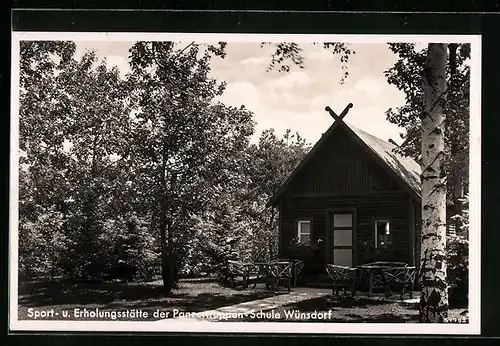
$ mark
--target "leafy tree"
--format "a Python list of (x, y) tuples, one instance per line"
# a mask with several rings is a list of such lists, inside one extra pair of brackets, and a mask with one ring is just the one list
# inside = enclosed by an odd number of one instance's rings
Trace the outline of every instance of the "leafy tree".
[(63, 171), (68, 161), (63, 147), (64, 139), (64, 123), (66, 119), (64, 97), (56, 76), (66, 67), (75, 51), (75, 46), (73, 42), (33, 41), (20, 41), (20, 108), (19, 121), (20, 173), (20, 178), (23, 184), (20, 184), (20, 216), (21, 222), (27, 218), (36, 219), (41, 209), (61, 205), (61, 196), (64, 196)]
[(458, 201), (461, 203), (461, 210), (462, 210), (461, 214), (454, 215), (452, 218), (453, 219), (459, 218), (460, 229), (458, 229), (456, 233), (457, 233), (464, 237), (468, 238), (469, 230), (469, 194), (466, 194), (466, 195)]
[[(443, 105), (446, 116), (447, 130), (445, 134), (445, 158), (443, 164), (447, 177), (447, 194), (449, 209), (447, 218), (449, 226), (453, 224), (458, 231), (461, 226), (460, 222), (461, 208), (460, 200), (468, 190), (469, 144), (469, 129), (470, 59), (470, 44), (449, 44), (449, 57), (446, 68), (447, 90), (447, 102)], [(388, 46), (399, 58), (395, 65), (386, 71), (385, 75), (389, 83), (405, 93), (406, 105), (387, 110), (387, 119), (391, 122), (406, 130), (400, 135), (404, 142), (397, 150), (404, 154), (417, 160), (421, 159), (420, 116), (423, 112), (424, 108), (423, 87), (421, 81), (421, 77), (427, 54), (427, 49), (417, 50), (414, 43), (395, 43)]]
[(65, 139), (69, 144), (67, 149), (69, 161), (65, 171), (67, 182), (71, 192), (65, 206), (68, 210), (68, 228), (72, 231), (68, 235), (72, 242), (66, 267), (71, 275), (84, 279), (101, 277), (106, 260), (100, 239), (104, 231), (104, 221), (113, 216), (112, 207), (121, 194), (121, 184), (126, 177), (127, 171), (120, 159), (127, 154), (129, 130), (129, 115), (130, 111), (125, 99), (127, 95), (117, 68), (107, 69), (105, 62), (98, 63), (95, 53), (89, 52), (82, 57), (80, 61), (73, 61), (58, 77), (67, 97), (67, 103)]
[(244, 149), (253, 130), (253, 124), (250, 112), (244, 108), (227, 107), (221, 104), (214, 104), (214, 98), (222, 93), (224, 86), (210, 77), (210, 61), (213, 55), (224, 56), (224, 43), (217, 46), (207, 46), (204, 51), (200, 51), (200, 46), (194, 43), (183, 46), (170, 42), (138, 42), (130, 49), (132, 72), (128, 80), (135, 88), (133, 95), (138, 107), (133, 126), (133, 141), (134, 161), (142, 175), (137, 178), (142, 184), (136, 188), (143, 190), (153, 216), (153, 222), (159, 231), (164, 287), (167, 293), (175, 286), (178, 271), (185, 256), (186, 244), (193, 236), (193, 217), (203, 212), (211, 202), (219, 197), (227, 184), (237, 177), (234, 172), (238, 170), (238, 161), (234, 156)]
[(447, 246), (447, 268), (450, 306), (454, 303), (463, 304), (467, 304), (468, 295), (469, 265), (469, 252), (468, 229), (469, 225), (468, 212), (468, 194), (461, 200), (463, 207), (463, 214), (456, 216), (461, 218), (461, 230), (455, 234), (449, 234), (447, 237), (446, 248)]
[(262, 131), (258, 144), (249, 146), (249, 161), (246, 165), (249, 179), (248, 191), (243, 200), (245, 204), (245, 212), (252, 218), (256, 225), (252, 239), (254, 243), (253, 247), (256, 251), (253, 255), (254, 259), (259, 260), (269, 259), (278, 254), (278, 223), (278, 211), (273, 207), (268, 207), (267, 203), (278, 190), (281, 185), (305, 156), (310, 147), (298, 133), (292, 134), (290, 130), (286, 131), (282, 138), (277, 137), (273, 129)]
[[(104, 62), (99, 64), (94, 53), (87, 53), (78, 62), (73, 58), (74, 42), (22, 42), (21, 48), (20, 123), (21, 172), (20, 177), (20, 228), (37, 232), (41, 226), (47, 234), (40, 246), (52, 256), (52, 268), (56, 259), (69, 276), (82, 279), (101, 277), (106, 259), (103, 255), (101, 238), (104, 222), (112, 213), (110, 206), (115, 205), (121, 194), (121, 182), (126, 176), (123, 164), (120, 159), (126, 147), (129, 116), (121, 81), (117, 68), (108, 70)], [(60, 240), (56, 245), (50, 242), (50, 233)], [(27, 232), (22, 235), (38, 239), (36, 234)], [(62, 222), (46, 222), (56, 217)], [(20, 254), (26, 254), (24, 247)]]
[(64, 97), (56, 76), (67, 66), (72, 57), (76, 48), (73, 42), (35, 41), (20, 41), (20, 58), (19, 143), (20, 151), (19, 166), (19, 255), (20, 277), (53, 277), (59, 274), (58, 262), (66, 247), (63, 224), (64, 220), (64, 198), (67, 194), (67, 186), (64, 179), (64, 172), (68, 159), (63, 149), (64, 135)]
[(193, 242), (190, 246), (188, 262), (185, 268), (188, 274), (195, 274), (201, 272), (222, 273), (228, 260), (230, 259), (247, 261), (251, 260), (253, 249), (250, 242), (253, 236), (253, 232), (255, 228), (255, 223), (245, 215), (240, 192), (232, 190), (223, 194), (209, 206), (203, 216), (198, 218), (195, 226), (196, 232), (193, 238)]
[[(32, 43), (22, 45), (21, 146), (23, 152), (21, 176), (21, 264), (32, 262), (29, 254), (37, 253), (37, 272), (47, 274), (55, 262), (71, 277), (83, 279), (101, 279), (110, 275), (143, 278), (153, 275), (146, 268), (154, 268), (158, 248), (162, 251), (163, 276), (168, 290), (175, 281), (174, 267), (177, 271), (183, 266), (197, 223), (195, 215), (203, 215), (208, 210), (217, 210), (219, 199), (242, 184), (241, 156), (248, 146), (248, 138), (253, 132), (251, 113), (244, 108), (227, 107), (212, 100), (222, 92), (224, 86), (209, 77), (209, 62), (212, 55), (224, 56), (224, 44), (209, 46), (200, 58), (199, 45), (191, 44), (178, 50), (173, 43), (138, 43), (130, 50), (133, 72), (125, 82), (120, 79), (117, 69), (107, 69), (104, 62), (99, 63), (92, 52), (85, 54), (79, 62), (73, 59), (74, 43)], [(49, 237), (61, 233), (58, 241), (64, 245), (56, 248)], [(226, 223), (232, 223), (230, 214), (217, 217), (229, 218)], [(153, 230), (160, 228), (158, 238)], [(52, 221), (52, 226), (39, 232)]]
[(157, 273), (158, 263), (157, 240), (152, 233), (147, 219), (139, 217), (137, 213), (129, 212), (123, 216), (119, 216), (115, 219), (109, 219), (105, 222), (104, 231), (100, 239), (105, 245), (107, 251), (106, 255), (107, 261), (106, 265), (107, 269), (107, 274), (109, 278), (122, 279), (129, 281), (136, 279), (141, 280), (148, 280), (153, 278)]
[[(447, 224), (454, 224), (456, 232), (463, 229), (467, 211), (462, 209), (463, 194), (468, 190), (469, 115), (470, 71), (468, 61), (470, 57), (470, 44), (451, 44), (447, 46), (448, 54), (444, 63), (442, 74), (439, 79), (443, 78), (446, 84), (441, 91), (443, 98), (429, 100), (431, 89), (427, 91), (427, 98), (425, 92), (426, 81), (436, 72), (428, 69), (429, 49), (416, 50), (415, 44), (389, 44), (390, 49), (399, 57), (397, 63), (386, 72), (387, 81), (406, 93), (406, 102), (404, 106), (388, 110), (387, 114), (388, 120), (406, 129), (402, 137), (405, 141), (398, 149), (403, 153), (421, 161), (425, 176), (436, 177), (436, 182), (423, 181), (423, 231), (422, 262), (424, 292), (421, 305), (421, 317), (423, 321), (439, 321), (445, 318), (448, 304), (446, 293), (446, 261), (440, 258), (455, 259), (449, 271), (454, 284), (464, 277), (457, 274), (463, 272), (455, 268), (463, 268), (455, 262), (458, 256), (449, 254), (456, 253), (457, 244), (463, 244), (454, 240), (447, 246), (445, 237), (442, 233)], [(429, 110), (446, 113), (446, 129), (443, 148), (435, 143), (425, 144), (429, 137), (420, 137), (420, 128), (427, 128), (431, 137), (435, 125), (428, 122), (432, 118), (437, 125), (436, 116), (427, 117)], [(430, 198), (438, 200), (443, 189), (442, 182), (444, 186), (450, 208), (447, 214), (439, 216), (437, 222), (433, 212), (446, 213), (444, 205), (432, 205), (427, 198), (432, 190)], [(431, 170), (425, 167), (424, 155), (430, 155)], [(429, 106), (430, 101), (438, 105), (433, 108)], [(443, 256), (442, 250), (447, 248), (447, 256)], [(467, 264), (467, 259), (462, 257), (463, 263)], [(420, 82), (424, 76), (424, 85)], [(444, 131), (444, 122), (440, 128)], [(440, 135), (440, 130), (433, 133)], [(430, 189), (429, 184), (435, 186)]]
[[(302, 54), (303, 49), (301, 48), (299, 44), (292, 42), (281, 42), (274, 44), (275, 51), (272, 55), (270, 64), (269, 65), (267, 71), (276, 70), (282, 72), (289, 72), (290, 70), (291, 66), (297, 66), (303, 70), (305, 58)], [(322, 44), (324, 49), (329, 50), (335, 55), (340, 56), (340, 65), (343, 73), (339, 83), (343, 84), (348, 76), (348, 63), (351, 55), (355, 54), (355, 52), (347, 43), (333, 42), (325, 42), (320, 44)], [(266, 42), (261, 45), (263, 46), (272, 44)]]
[(43, 279), (48, 278), (52, 280), (61, 275), (60, 261), (63, 259), (64, 254), (67, 250), (67, 240), (63, 229), (64, 217), (62, 213), (53, 208), (45, 210), (40, 210), (36, 219), (32, 218), (23, 218), (19, 224), (19, 273), (21, 278), (26, 279)]
[(277, 225), (277, 211), (273, 208), (265, 206), (267, 202), (280, 186), (283, 181), (302, 159), (309, 147), (298, 134), (294, 135), (288, 130), (283, 137), (278, 137), (273, 130), (265, 130), (261, 135), (259, 143), (251, 145), (238, 156), (241, 171), (237, 173), (240, 179), (232, 180), (232, 184), (215, 200), (208, 207), (197, 219), (195, 228), (196, 232), (189, 247), (189, 265), (184, 268), (190, 273), (203, 272), (223, 272), (227, 259), (237, 259), (245, 261), (262, 261), (277, 257)]

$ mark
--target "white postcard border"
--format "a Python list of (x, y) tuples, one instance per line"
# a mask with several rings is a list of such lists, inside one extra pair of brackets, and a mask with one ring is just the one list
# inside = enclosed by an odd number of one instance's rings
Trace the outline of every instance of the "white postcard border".
[[(209, 332), (236, 333), (278, 333), (361, 334), (444, 335), (449, 334), (476, 335), (480, 334), (480, 294), (481, 272), (480, 268), (481, 198), (481, 35), (347, 35), (251, 34), (173, 33), (143, 33), (31, 32), (13, 31), (12, 36), (11, 122), (10, 159), (9, 253), (9, 321), (11, 331), (98, 331), (121, 332)], [(18, 232), (14, 231), (18, 229), (18, 188), (19, 84), (19, 42), (23, 40), (119, 41), (134, 41), (145, 40), (215, 42), (219, 41), (232, 42), (278, 42), (291, 41), (299, 43), (316, 42), (375, 43), (400, 42), (414, 42), (423, 44), (431, 42), (442, 42), (471, 43), (470, 120), (470, 179), (469, 184), (470, 196), (469, 271), (469, 324), (430, 324), (364, 323), (318, 323), (274, 322), (218, 322), (175, 320), (176, 319), (144, 322), (102, 321), (48, 321), (18, 320)]]

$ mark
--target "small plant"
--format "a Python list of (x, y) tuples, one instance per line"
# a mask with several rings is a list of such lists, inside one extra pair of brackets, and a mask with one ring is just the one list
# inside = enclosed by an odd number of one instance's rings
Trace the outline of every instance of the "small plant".
[(451, 304), (466, 304), (468, 297), (469, 262), (468, 258), (469, 254), (469, 242), (465, 236), (455, 235), (450, 235), (447, 239), (447, 267), (449, 300)]
[(308, 243), (301, 243), (298, 238), (293, 238), (289, 244), (287, 253), (290, 257), (305, 260), (314, 257), (317, 252), (321, 250), (323, 241), (322, 239), (317, 239), (316, 241), (312, 241)]
[(462, 199), (459, 200), (462, 204), (461, 214), (453, 215), (452, 220), (459, 220), (460, 227), (456, 230), (456, 234), (449, 234), (447, 237), (447, 250), (446, 248), (447, 260), (448, 290), (450, 303), (462, 305), (466, 303), (468, 299), (469, 259), (469, 243), (468, 239), (469, 227), (469, 195), (465, 195)]
[(391, 261), (395, 260), (396, 252), (396, 248), (390, 243), (382, 243), (377, 247), (368, 242), (364, 242), (360, 247), (361, 261), (362, 263), (366, 263), (380, 261)]
[(460, 214), (453, 215), (450, 220), (456, 221), (458, 220), (459, 227), (456, 231), (457, 234), (467, 235), (469, 231), (469, 196), (468, 194), (463, 197), (464, 198), (459, 199), (459, 201), (462, 205), (462, 209)]

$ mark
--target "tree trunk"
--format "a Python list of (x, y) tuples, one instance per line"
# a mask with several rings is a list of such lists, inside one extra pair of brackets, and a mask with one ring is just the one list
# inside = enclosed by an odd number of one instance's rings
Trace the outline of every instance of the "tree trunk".
[(161, 254), (161, 268), (164, 291), (166, 294), (170, 293), (172, 289), (176, 287), (176, 280), (174, 270), (174, 262), (172, 245), (172, 230), (171, 221), (165, 216), (167, 215), (162, 215), (162, 223), (160, 228)]
[(160, 219), (160, 234), (161, 256), (161, 269), (163, 285), (165, 294), (169, 294), (174, 286), (174, 282), (171, 239), (172, 235), (171, 225), (172, 223), (168, 213), (169, 205), (167, 184), (166, 177), (167, 148), (167, 143), (164, 141), (162, 153), (161, 184), (162, 190), (161, 188)]
[(428, 53), (425, 67), (423, 72), (424, 110), (421, 123), (422, 135), (422, 228), (420, 264), (422, 289), (420, 303), (420, 323), (441, 323), (447, 318), (448, 310), (447, 276), (446, 253), (446, 175), (443, 168), (445, 119), (443, 112), (447, 88), (446, 78), (447, 44), (430, 43), (428, 47)]
[(176, 288), (176, 277), (175, 270), (176, 262), (174, 257), (173, 240), (173, 231), (172, 222), (169, 218), (167, 226), (167, 254), (165, 264), (166, 266), (164, 271), (163, 269), (164, 285), (165, 289), (170, 292), (174, 288)]
[[(455, 216), (462, 215), (463, 211), (462, 209), (463, 189), (463, 176), (460, 162), (453, 162), (452, 165), (453, 190), (452, 193), (453, 211), (452, 215)], [(456, 234), (460, 234), (463, 225), (462, 220), (457, 216), (453, 221), (454, 226)], [(452, 147), (451, 154), (452, 156), (458, 154), (458, 150), (453, 148)]]
[[(462, 204), (461, 200), (463, 197), (463, 186), (462, 163), (456, 160), (452, 160), (452, 168), (453, 188), (452, 194), (453, 210), (453, 215), (462, 215)], [(463, 86), (458, 84), (456, 79), (457, 75), (457, 52), (458, 44), (453, 43), (448, 45), (449, 55), (450, 77), (450, 82), (448, 86), (449, 89), (455, 91)], [(460, 218), (455, 218), (453, 223), (457, 234), (461, 232), (462, 223)], [(458, 145), (453, 141), (450, 150), (452, 158), (459, 153)]]
[(276, 215), (274, 207), (271, 207), (270, 217), (269, 222), (267, 226), (268, 230), (268, 242), (269, 260), (273, 260), (274, 258), (273, 245), (274, 240), (273, 238), (274, 224)]
[(169, 269), (170, 265), (168, 248), (167, 239), (167, 211), (166, 200), (165, 195), (161, 196), (160, 211), (160, 236), (161, 258), (161, 271), (164, 290), (167, 295), (170, 292), (171, 288), (169, 277)]
[[(168, 253), (166, 237), (166, 223), (163, 219), (164, 216), (162, 214), (162, 221), (160, 227), (160, 235), (161, 257), (161, 270), (163, 285), (165, 293), (169, 293), (170, 289), (168, 287)], [(162, 209), (161, 213), (163, 214), (164, 212)]]

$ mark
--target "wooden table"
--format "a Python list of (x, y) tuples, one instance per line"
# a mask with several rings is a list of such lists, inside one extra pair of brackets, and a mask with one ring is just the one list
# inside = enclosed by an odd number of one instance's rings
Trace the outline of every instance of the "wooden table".
[(371, 295), (373, 291), (373, 288), (384, 288), (386, 296), (390, 295), (390, 288), (389, 284), (390, 282), (386, 279), (386, 275), (384, 273), (385, 270), (389, 270), (397, 268), (405, 268), (407, 264), (400, 262), (375, 262), (367, 264), (358, 266), (357, 267), (360, 272), (360, 284), (364, 277), (368, 276), (369, 280), (369, 290), (368, 295)]

